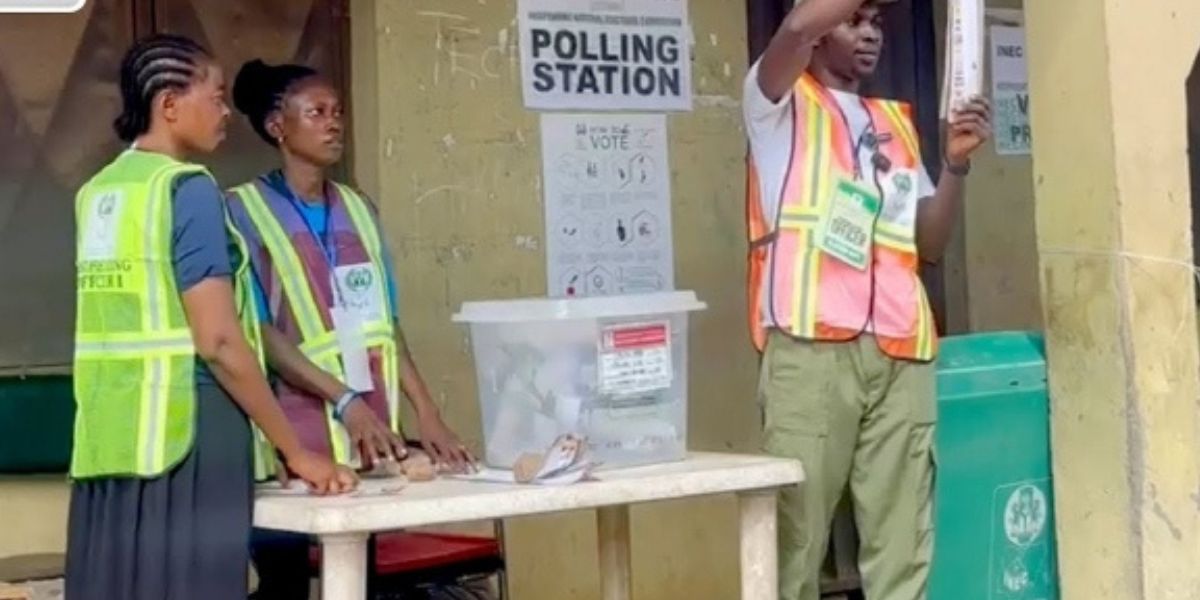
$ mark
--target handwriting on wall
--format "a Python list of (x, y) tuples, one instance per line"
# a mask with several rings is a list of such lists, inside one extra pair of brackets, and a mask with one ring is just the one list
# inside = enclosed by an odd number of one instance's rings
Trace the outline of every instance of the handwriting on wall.
[(418, 11), (416, 16), (432, 24), (435, 32), (434, 42), (435, 58), (432, 68), (433, 84), (438, 86), (456, 79), (465, 79), (473, 90), (482, 82), (489, 80), (512, 79), (517, 75), (519, 66), (515, 36), (510, 35), (508, 26), (500, 29), (488, 40), (484, 30), (465, 15), (442, 11)]

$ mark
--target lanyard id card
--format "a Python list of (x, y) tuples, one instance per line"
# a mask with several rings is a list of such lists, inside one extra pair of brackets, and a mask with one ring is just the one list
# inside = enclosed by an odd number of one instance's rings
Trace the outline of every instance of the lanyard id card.
[(337, 266), (333, 270), (333, 279), (332, 283), (336, 302), (348, 310), (356, 313), (361, 323), (385, 319), (385, 310), (382, 278), (371, 262)]
[(357, 392), (369, 392), (375, 390), (370, 369), (368, 352), (362, 326), (362, 320), (357, 312), (339, 305), (331, 308), (330, 313), (333, 321), (335, 333), (341, 355), (345, 378), (344, 383), (351, 389)]
[(860, 271), (865, 270), (870, 263), (875, 220), (881, 208), (881, 203), (877, 194), (863, 186), (843, 179), (835, 186), (828, 210), (824, 216), (820, 248), (826, 254)]
[(334, 267), (332, 275), (333, 280), (334, 302), (331, 312), (344, 368), (347, 386), (358, 392), (368, 392), (374, 389), (369, 363), (366, 340), (363, 331), (364, 324), (372, 320), (377, 320), (382, 310), (377, 278), (370, 263)]
[(374, 383), (371, 377), (371, 363), (368, 357), (366, 336), (362, 335), (362, 325), (373, 317), (370, 304), (365, 304), (364, 300), (372, 298), (377, 283), (370, 264), (337, 266), (332, 273), (332, 288), (334, 292), (334, 306), (328, 311), (334, 322), (334, 333), (337, 337), (337, 348), (342, 352), (342, 369), (346, 374), (346, 386), (355, 391), (374, 391)]

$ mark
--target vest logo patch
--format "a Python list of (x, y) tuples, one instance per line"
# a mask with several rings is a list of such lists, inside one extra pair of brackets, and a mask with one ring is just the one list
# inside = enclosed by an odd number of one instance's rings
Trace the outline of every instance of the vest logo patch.
[(109, 190), (94, 196), (87, 204), (87, 210), (84, 214), (84, 221), (80, 239), (80, 259), (87, 261), (110, 261), (118, 258), (119, 237), (124, 197), (120, 190)]
[(115, 211), (116, 200), (115, 195), (109, 194), (100, 198), (98, 202), (97, 214), (102, 217), (110, 217)]
[(373, 274), (369, 268), (363, 267), (351, 269), (347, 274), (345, 279), (347, 286), (351, 292), (359, 293), (371, 288), (373, 281)]

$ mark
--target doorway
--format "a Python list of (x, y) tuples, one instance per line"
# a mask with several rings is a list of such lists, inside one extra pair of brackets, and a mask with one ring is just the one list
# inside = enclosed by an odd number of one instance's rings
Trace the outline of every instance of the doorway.
[[(318, 68), (348, 93), (348, 0), (89, 0), (78, 13), (54, 15), (5, 15), (0, 18), (0, 257), (0, 278), (6, 290), (0, 296), (0, 322), (0, 374), (66, 373), (72, 357), (74, 312), (74, 249), (73, 198), (76, 188), (121, 149), (110, 125), (120, 109), (117, 81), (120, 59), (134, 40), (156, 32), (183, 33), (211, 49), (231, 80), (242, 62), (258, 56), (269, 62), (298, 62)], [(243, 181), (271, 167), (275, 159), (242, 119), (233, 118), (228, 139), (216, 157), (206, 163), (224, 185)]]

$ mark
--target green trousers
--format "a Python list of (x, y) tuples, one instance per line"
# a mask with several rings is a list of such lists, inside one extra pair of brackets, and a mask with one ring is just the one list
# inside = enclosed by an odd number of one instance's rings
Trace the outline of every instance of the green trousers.
[(847, 343), (809, 343), (795, 340), (773, 331), (763, 359), (759, 396), (764, 409), (765, 451), (771, 455), (799, 459), (805, 468), (806, 482), (781, 493), (779, 506), (780, 600), (818, 600), (819, 575), (828, 545), (829, 531), (834, 512), (848, 485), (860, 540), (859, 564), (867, 600), (925, 600), (933, 545), (932, 499), (934, 474), (933, 437), (936, 418), (934, 366), (894, 360), (880, 352), (872, 335)]

